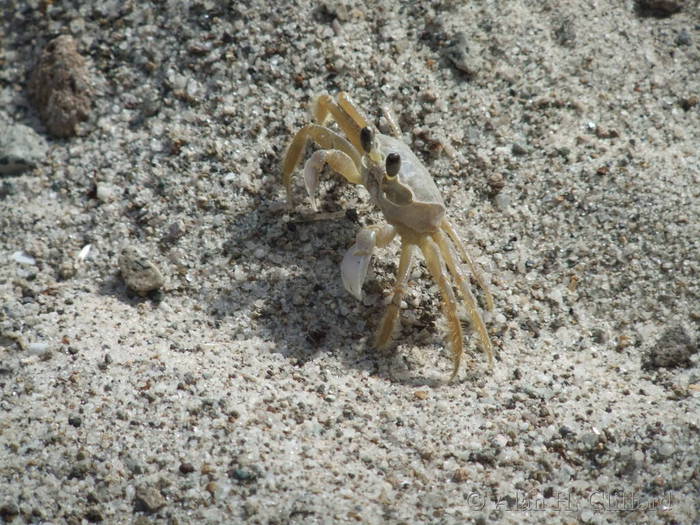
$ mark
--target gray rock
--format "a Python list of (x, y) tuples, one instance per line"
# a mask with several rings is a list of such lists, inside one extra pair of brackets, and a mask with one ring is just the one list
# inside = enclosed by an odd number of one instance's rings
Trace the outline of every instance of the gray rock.
[(463, 72), (469, 77), (474, 77), (479, 70), (483, 69), (483, 61), (480, 56), (480, 47), (475, 43), (469, 41), (466, 33), (457, 33), (453, 44), (445, 50), (445, 57), (453, 64), (455, 68)]
[(9, 175), (20, 174), (35, 167), (46, 155), (48, 147), (44, 139), (32, 129), (22, 124), (12, 122), (8, 119), (0, 117), (0, 174)]
[(154, 513), (161, 509), (167, 503), (159, 491), (150, 487), (146, 487), (144, 488), (138, 488), (134, 497), (134, 507), (136, 511), (140, 511), (148, 513)]
[(691, 365), (691, 356), (698, 352), (698, 346), (686, 332), (682, 326), (675, 326), (665, 331), (647, 354), (644, 360), (644, 367), (648, 369), (666, 368), (687, 367)]
[(637, 0), (637, 5), (641, 11), (657, 16), (669, 16), (682, 10), (688, 4), (688, 0)]
[(158, 268), (137, 248), (132, 246), (128, 246), (123, 250), (119, 260), (119, 265), (122, 276), (127, 286), (140, 295), (144, 295), (151, 291), (159, 289), (163, 285), (164, 281), (163, 277)]
[(39, 113), (50, 134), (63, 138), (75, 135), (77, 123), (87, 119), (90, 111), (93, 92), (92, 83), (85, 58), (78, 52), (76, 41), (70, 35), (60, 35), (48, 43), (42, 52), (30, 77), (28, 85), (29, 96)]

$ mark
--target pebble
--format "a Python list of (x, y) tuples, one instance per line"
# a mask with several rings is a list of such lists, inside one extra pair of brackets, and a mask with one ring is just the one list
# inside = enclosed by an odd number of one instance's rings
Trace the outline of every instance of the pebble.
[(691, 363), (691, 356), (698, 352), (698, 344), (694, 343), (683, 327), (679, 325), (666, 330), (652, 346), (645, 359), (644, 366), (650, 369), (684, 367), (689, 367)]
[(185, 474), (185, 475), (194, 472), (194, 466), (190, 463), (185, 462), (180, 465), (179, 469), (180, 473)]
[(9, 523), (15, 519), (19, 514), (19, 508), (14, 502), (8, 502), (0, 506), (0, 517), (4, 521)]
[(105, 203), (115, 200), (117, 196), (117, 188), (115, 185), (107, 183), (98, 183), (96, 187), (96, 196), (98, 200)]
[(468, 36), (464, 33), (458, 33), (455, 38), (453, 44), (445, 50), (445, 57), (453, 64), (455, 68), (465, 73), (470, 77), (475, 76), (480, 69), (483, 69), (483, 62), (479, 55), (477, 47), (473, 44), (469, 47), (468, 42)]
[(76, 134), (76, 125), (88, 118), (91, 104), (92, 88), (85, 59), (78, 53), (76, 41), (70, 35), (61, 35), (50, 41), (42, 52), (30, 77), (28, 87), (29, 95), (49, 133), (57, 137), (65, 138)]
[(679, 46), (689, 46), (692, 44), (692, 40), (690, 35), (686, 29), (682, 29), (684, 30), (681, 30), (676, 38), (676, 44)]
[(688, 2), (688, 0), (637, 0), (637, 3), (640, 9), (650, 11), (660, 16), (669, 16), (682, 10)]
[(15, 262), (22, 264), (31, 265), (36, 265), (36, 261), (35, 258), (22, 252), (18, 251), (13, 253), (12, 258)]
[(134, 497), (134, 506), (135, 510), (150, 513), (154, 513), (161, 509), (167, 503), (159, 491), (150, 487), (138, 488)]
[(37, 342), (27, 344), (27, 350), (30, 354), (35, 355), (40, 355), (46, 352), (49, 347), (49, 343)]
[(48, 147), (44, 139), (28, 126), (18, 123), (14, 123), (0, 116), (0, 175), (16, 175), (29, 170), (36, 166), (40, 161), (46, 157)]
[(122, 276), (127, 286), (140, 295), (145, 295), (150, 292), (158, 289), (165, 283), (162, 275), (156, 266), (137, 248), (133, 246), (127, 246), (123, 250), (119, 260), (119, 265)]
[(528, 154), (529, 151), (527, 147), (518, 142), (514, 142), (512, 145), (511, 150), (514, 155), (518, 156), (522, 156)]

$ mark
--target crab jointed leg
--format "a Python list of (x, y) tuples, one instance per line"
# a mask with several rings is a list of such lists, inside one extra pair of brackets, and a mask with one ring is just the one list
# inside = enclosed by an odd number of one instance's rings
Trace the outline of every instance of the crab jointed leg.
[(476, 300), (469, 287), (459, 262), (455, 260), (452, 250), (448, 243), (444, 234), (439, 230), (431, 235), (436, 243), (446, 263), (447, 267), (452, 275), (463, 298), (473, 325), (478, 333), (483, 351), (487, 354), (490, 366), (493, 367), (493, 349), (490, 339), (483, 321), (479, 313)]
[(360, 133), (361, 129), (367, 126), (367, 122), (358, 109), (352, 102), (346, 94), (342, 93), (338, 97), (339, 103), (337, 103), (328, 95), (322, 95), (316, 98), (313, 105), (312, 110), (314, 118), (318, 124), (322, 125), (328, 120), (329, 114), (334, 119), (356, 148), (361, 151)]
[(392, 299), (387, 307), (380, 326), (376, 333), (375, 346), (380, 349), (384, 348), (390, 343), (399, 313), (401, 301), (405, 293), (409, 276), (414, 248), (413, 244), (402, 240), (400, 260), (393, 291)]
[[(358, 172), (361, 163), (360, 156), (356, 148), (342, 136), (322, 126), (315, 124), (309, 124), (301, 129), (294, 137), (287, 150), (282, 167), (283, 181), (287, 192), (288, 202), (293, 205), (291, 181), (291, 176), (302, 157), (308, 140), (312, 140), (325, 150), (337, 151), (342, 153), (351, 160), (355, 167), (354, 171), (337, 171), (351, 183), (358, 184), (362, 182)], [(337, 161), (338, 166), (344, 161)], [(341, 156), (335, 154), (336, 158)]]
[(304, 173), (305, 186), (311, 201), (312, 209), (317, 212), (315, 195), (319, 185), (319, 175), (326, 163), (337, 173), (341, 174), (350, 182), (354, 184), (362, 184), (362, 179), (353, 160), (345, 152), (338, 150), (318, 150), (312, 154), (305, 164)]
[(493, 297), (485, 280), (477, 264), (475, 263), (466, 250), (461, 240), (451, 224), (447, 219), (444, 219), (440, 226), (448, 235), (457, 249), (464, 262), (466, 262), (471, 272), (484, 294), (488, 311), (493, 311), (494, 307)]
[(453, 371), (451, 375), (450, 380), (454, 379), (458, 372), (463, 351), (462, 334), (462, 329), (458, 314), (456, 299), (451, 285), (447, 280), (445, 276), (447, 275), (444, 262), (441, 257), (439, 248), (431, 237), (427, 236), (421, 240), (419, 245), (424, 256), (428, 270), (438, 285), (442, 299), (441, 304), (443, 311), (448, 323), (448, 336), (453, 362)]

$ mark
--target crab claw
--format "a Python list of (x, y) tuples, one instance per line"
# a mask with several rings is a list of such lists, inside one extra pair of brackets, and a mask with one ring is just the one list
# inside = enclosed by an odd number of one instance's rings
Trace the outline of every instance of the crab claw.
[(360, 301), (362, 298), (362, 285), (366, 277), (369, 265), (376, 243), (376, 231), (367, 229), (360, 231), (357, 236), (355, 244), (347, 251), (341, 265), (341, 272), (344, 288)]
[(320, 150), (313, 153), (311, 157), (306, 161), (304, 168), (304, 180), (306, 189), (310, 199), (312, 208), (314, 212), (317, 211), (317, 205), (315, 196), (319, 186), (319, 175), (323, 168), (326, 161), (326, 151)]

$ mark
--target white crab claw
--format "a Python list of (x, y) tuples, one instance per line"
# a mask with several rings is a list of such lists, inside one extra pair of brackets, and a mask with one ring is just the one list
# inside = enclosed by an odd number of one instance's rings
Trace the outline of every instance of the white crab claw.
[(371, 257), (371, 255), (355, 255), (354, 245), (345, 255), (341, 267), (341, 271), (343, 283), (346, 290), (359, 300), (362, 300), (362, 285), (366, 277)]
[(341, 273), (344, 286), (346, 290), (359, 300), (362, 300), (362, 285), (366, 277), (369, 265), (376, 243), (376, 232), (373, 230), (361, 230), (358, 235), (355, 243), (346, 253), (341, 265)]
[(319, 174), (323, 169), (326, 159), (326, 151), (320, 150), (313, 153), (311, 157), (306, 161), (304, 168), (304, 178), (305, 186), (311, 202), (312, 209), (317, 212), (317, 205), (315, 196), (319, 186)]

